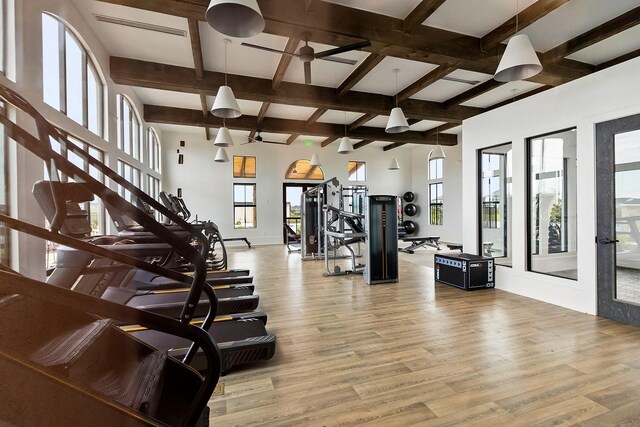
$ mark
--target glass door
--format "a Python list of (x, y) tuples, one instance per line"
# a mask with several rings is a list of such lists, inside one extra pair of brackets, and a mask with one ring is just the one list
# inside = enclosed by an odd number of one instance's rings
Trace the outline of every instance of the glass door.
[[(303, 192), (310, 188), (314, 187), (314, 185), (304, 184), (283, 183), (283, 224), (287, 224), (295, 233), (300, 234), (301, 232), (301, 197)], [(283, 226), (283, 242), (286, 242), (286, 232)]]
[(640, 114), (596, 125), (596, 153), (597, 195), (597, 234), (596, 238), (598, 262), (598, 315), (627, 323), (640, 324), (640, 184)]

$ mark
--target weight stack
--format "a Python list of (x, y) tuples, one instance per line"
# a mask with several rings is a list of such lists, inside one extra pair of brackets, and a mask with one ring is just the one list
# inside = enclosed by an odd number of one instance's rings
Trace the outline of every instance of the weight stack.
[(397, 282), (399, 277), (398, 259), (397, 196), (371, 195), (367, 197), (367, 210), (366, 231), (368, 236), (367, 240), (366, 261), (364, 272), (365, 283), (371, 285)]

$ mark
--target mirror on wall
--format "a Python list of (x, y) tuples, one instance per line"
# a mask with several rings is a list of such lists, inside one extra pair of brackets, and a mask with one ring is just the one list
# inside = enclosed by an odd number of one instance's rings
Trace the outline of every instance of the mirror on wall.
[(512, 228), (511, 223), (512, 201), (512, 143), (506, 143), (501, 145), (485, 148), (479, 151), (479, 206), (480, 254), (496, 258), (495, 263), (501, 265), (512, 266), (512, 249), (511, 244)]

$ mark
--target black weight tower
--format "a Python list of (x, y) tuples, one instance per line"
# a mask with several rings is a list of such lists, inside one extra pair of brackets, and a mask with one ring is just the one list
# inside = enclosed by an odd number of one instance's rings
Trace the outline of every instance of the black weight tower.
[(397, 196), (374, 195), (367, 197), (367, 226), (366, 230), (368, 234), (367, 243), (366, 265), (364, 273), (365, 282), (370, 285), (382, 283), (398, 282), (398, 260), (397, 201)]

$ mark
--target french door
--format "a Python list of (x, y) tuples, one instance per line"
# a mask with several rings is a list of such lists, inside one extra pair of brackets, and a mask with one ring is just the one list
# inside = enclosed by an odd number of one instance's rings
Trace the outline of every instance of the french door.
[[(302, 193), (317, 185), (315, 184), (283, 183), (283, 223), (286, 224), (297, 233), (301, 233), (301, 197)], [(286, 242), (286, 232), (283, 227), (283, 242)]]
[(598, 314), (618, 321), (640, 325), (640, 114), (599, 124), (596, 127), (596, 170), (597, 212), (597, 270)]

